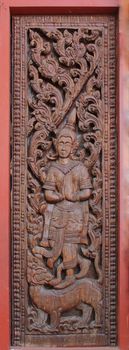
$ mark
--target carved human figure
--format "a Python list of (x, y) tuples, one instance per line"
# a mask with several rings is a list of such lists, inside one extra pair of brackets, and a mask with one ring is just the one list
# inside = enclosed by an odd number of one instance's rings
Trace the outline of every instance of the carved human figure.
[[(58, 156), (58, 159), (52, 163), (48, 171), (47, 177), (44, 186), (45, 196), (47, 203), (53, 204), (53, 209), (50, 221), (48, 236), (48, 242), (53, 252), (51, 255), (45, 255), (49, 257), (47, 264), (51, 269), (60, 255), (62, 258), (62, 262), (57, 269), (57, 279), (53, 284), (57, 285), (61, 278), (61, 273), (62, 269), (66, 270), (66, 279), (62, 286), (68, 285), (75, 277), (74, 268), (78, 265), (80, 265), (80, 271), (76, 276), (77, 279), (85, 276), (89, 268), (90, 262), (87, 258), (82, 258), (79, 254), (79, 244), (83, 243), (87, 243), (88, 206), (88, 200), (91, 194), (91, 187), (92, 189), (90, 178), (87, 170), (83, 163), (79, 161), (70, 159), (75, 146), (76, 138), (75, 128), (76, 118), (76, 108), (72, 112), (66, 125), (60, 132), (56, 141), (56, 148)], [(43, 247), (39, 252), (45, 253)], [(42, 246), (44, 245), (42, 241)]]

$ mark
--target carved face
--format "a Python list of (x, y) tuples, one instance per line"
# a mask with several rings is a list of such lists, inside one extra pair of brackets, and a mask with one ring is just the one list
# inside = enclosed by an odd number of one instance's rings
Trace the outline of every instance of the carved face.
[(73, 143), (71, 138), (69, 137), (62, 136), (57, 143), (57, 150), (59, 157), (64, 158), (68, 158), (71, 152), (73, 147)]

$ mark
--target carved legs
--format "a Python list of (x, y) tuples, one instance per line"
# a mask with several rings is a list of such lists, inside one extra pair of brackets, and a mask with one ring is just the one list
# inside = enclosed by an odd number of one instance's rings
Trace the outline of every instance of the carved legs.
[(90, 260), (82, 258), (78, 253), (78, 262), (80, 266), (80, 271), (76, 276), (77, 280), (78, 279), (85, 277), (89, 269), (91, 262)]
[(80, 303), (77, 308), (77, 309), (82, 311), (82, 317), (80, 322), (79, 323), (79, 327), (81, 324), (83, 328), (84, 327), (90, 322), (92, 311), (92, 307), (90, 305), (82, 303)]
[(100, 326), (101, 322), (101, 318), (102, 308), (102, 302), (101, 302), (98, 304), (97, 305), (95, 309), (95, 321), (97, 326)]
[(59, 325), (60, 321), (61, 309), (57, 309), (59, 310), (53, 310), (50, 316), (50, 321), (52, 329), (53, 328), (57, 328)]

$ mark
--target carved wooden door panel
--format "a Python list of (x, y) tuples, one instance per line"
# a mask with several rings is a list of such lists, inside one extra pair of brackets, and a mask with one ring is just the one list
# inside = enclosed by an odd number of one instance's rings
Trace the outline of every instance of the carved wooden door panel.
[(59, 346), (93, 346), (116, 345), (117, 340), (116, 310), (117, 300), (117, 284), (116, 267), (117, 263), (116, 186), (116, 152), (117, 148), (116, 135), (115, 86), (116, 55), (115, 50), (115, 17), (111, 16), (17, 16), (13, 18), (12, 33), (13, 79), (12, 90), (12, 132), (13, 136), (12, 159), (13, 174), (12, 179), (12, 345)]

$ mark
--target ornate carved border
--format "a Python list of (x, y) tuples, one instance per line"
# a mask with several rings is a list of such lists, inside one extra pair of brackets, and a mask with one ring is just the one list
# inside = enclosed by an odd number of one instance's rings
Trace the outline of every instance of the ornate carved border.
[[(13, 193), (12, 224), (12, 295), (13, 304), (12, 313), (12, 341), (13, 345), (20, 345), (25, 343), (25, 306), (26, 292), (25, 271), (26, 257), (25, 244), (26, 240), (25, 223), (26, 184), (26, 129), (27, 107), (26, 95), (25, 90), (27, 73), (26, 72), (26, 48), (27, 38), (26, 34), (29, 27), (37, 26), (42, 26), (47, 22), (53, 23), (53, 16), (36, 17), (17, 17), (13, 18), (13, 81), (13, 107), (12, 111), (13, 119)], [(116, 141), (115, 94), (115, 18), (112, 16), (108, 17), (104, 16), (92, 17), (80, 16), (76, 17), (72, 16), (54, 16), (58, 25), (63, 21), (63, 25), (71, 24), (71, 18), (74, 27), (77, 21), (82, 24), (102, 27), (104, 34), (104, 45), (105, 49), (104, 70), (104, 91), (105, 127), (103, 145), (104, 149), (103, 154), (103, 211), (105, 218), (105, 222), (103, 228), (103, 232), (105, 235), (105, 248), (103, 254), (103, 261), (105, 264), (103, 267), (105, 274), (104, 290), (105, 300), (105, 333), (110, 340), (108, 344), (104, 339), (104, 345), (116, 345), (116, 336), (117, 332), (116, 325), (116, 305), (117, 277), (116, 267), (117, 249), (116, 200)], [(87, 346), (81, 334), (77, 345)], [(70, 345), (67, 335), (67, 340), (64, 344), (64, 346)], [(33, 336), (33, 344), (35, 344), (35, 339)], [(108, 57), (108, 65), (106, 64)], [(48, 342), (44, 339), (46, 344)]]
[(118, 210), (117, 178), (117, 130), (116, 107), (116, 87), (115, 83), (116, 71), (116, 58), (115, 53), (116, 51), (115, 42), (113, 38), (114, 34), (114, 30), (115, 20), (112, 19), (110, 20), (109, 37), (109, 89), (110, 123), (110, 141), (109, 146), (110, 146), (109, 150), (110, 158), (110, 190), (109, 188), (110, 194), (110, 215), (109, 219), (110, 227), (110, 341), (111, 345), (116, 345), (117, 339), (117, 331), (116, 333), (117, 325), (117, 293), (116, 295), (117, 287), (117, 259), (118, 253), (117, 255), (118, 249), (118, 231), (117, 222), (118, 218), (117, 216)]
[(21, 212), (20, 207), (20, 202), (19, 198), (21, 198), (20, 183), (20, 169), (21, 163), (20, 154), (21, 140), (20, 136), (21, 128), (21, 102), (20, 98), (21, 94), (21, 87), (19, 83), (21, 77), (20, 64), (21, 47), (19, 39), (20, 35), (20, 19), (17, 17), (15, 20), (13, 27), (14, 35), (14, 39), (12, 45), (12, 52), (14, 52), (13, 59), (13, 64), (14, 68), (13, 73), (13, 90), (12, 95), (13, 99), (12, 112), (12, 123), (13, 127), (12, 144), (13, 145), (12, 152), (13, 157), (12, 164), (12, 226), (12, 254), (13, 258), (12, 271), (12, 292), (13, 306), (12, 329), (12, 339), (15, 339), (15, 344), (19, 345), (21, 341), (21, 312), (20, 308), (21, 300), (21, 293), (20, 289), (21, 279), (21, 256), (20, 258), (21, 243), (20, 226), (21, 228), (20, 219)]

